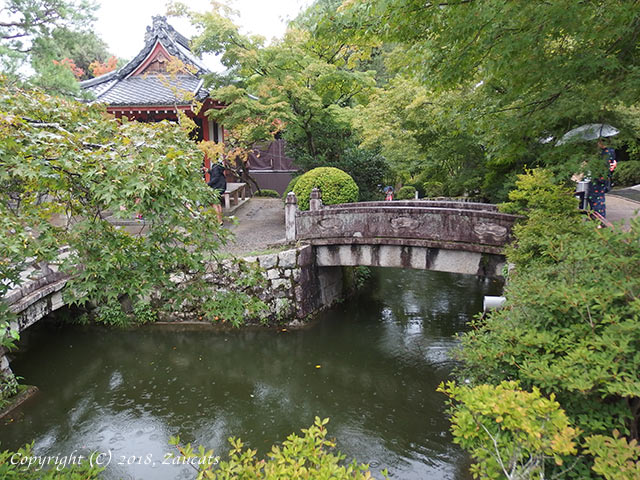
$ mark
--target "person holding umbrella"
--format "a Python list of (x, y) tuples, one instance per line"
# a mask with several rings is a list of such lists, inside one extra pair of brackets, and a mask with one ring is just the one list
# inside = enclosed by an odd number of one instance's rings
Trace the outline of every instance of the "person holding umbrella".
[[(618, 134), (619, 130), (611, 125), (599, 123), (583, 125), (568, 132), (556, 143), (556, 146), (575, 141), (582, 141), (597, 140), (597, 144), (600, 152), (600, 157), (588, 175), (592, 177), (586, 195), (586, 199), (595, 217), (602, 221), (606, 218), (605, 194), (609, 191), (611, 183), (611, 175), (617, 164), (614, 149), (607, 146), (605, 137), (611, 137)], [(603, 228), (603, 223), (600, 223), (599, 228)], [(585, 182), (579, 182), (580, 185)]]
[[(590, 207), (596, 215), (596, 218), (601, 217), (606, 219), (606, 213), (605, 194), (610, 190), (612, 173), (617, 166), (615, 150), (607, 146), (604, 138), (599, 138), (597, 144), (600, 152), (602, 167), (596, 173), (592, 179), (587, 198)], [(606, 178), (603, 170), (606, 166)], [(603, 224), (601, 223), (598, 228), (602, 228)]]

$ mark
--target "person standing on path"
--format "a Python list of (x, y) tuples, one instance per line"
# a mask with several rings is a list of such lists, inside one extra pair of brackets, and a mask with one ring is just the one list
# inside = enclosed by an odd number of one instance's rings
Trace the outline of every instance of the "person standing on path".
[(606, 213), (605, 194), (609, 191), (611, 183), (611, 175), (617, 165), (614, 149), (607, 146), (604, 139), (600, 138), (597, 143), (601, 157), (607, 168), (606, 176), (597, 171), (590, 183), (588, 198), (588, 203), (593, 211), (603, 218), (606, 218)]
[(213, 207), (216, 213), (219, 223), (223, 224), (222, 215), (222, 204), (221, 206), (222, 197), (227, 188), (227, 184), (224, 172), (224, 168), (222, 160), (215, 162), (208, 171), (209, 175), (209, 181), (206, 183), (217, 193), (217, 197), (213, 203)]

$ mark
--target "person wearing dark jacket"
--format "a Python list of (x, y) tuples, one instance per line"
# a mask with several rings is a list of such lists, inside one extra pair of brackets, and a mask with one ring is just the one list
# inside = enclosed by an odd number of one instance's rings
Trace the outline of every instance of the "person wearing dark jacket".
[(222, 211), (221, 200), (227, 186), (226, 179), (224, 173), (224, 167), (222, 161), (215, 162), (208, 171), (209, 175), (209, 180), (207, 183), (217, 194), (217, 202), (213, 204), (214, 209), (218, 218), (219, 223), (222, 224)]

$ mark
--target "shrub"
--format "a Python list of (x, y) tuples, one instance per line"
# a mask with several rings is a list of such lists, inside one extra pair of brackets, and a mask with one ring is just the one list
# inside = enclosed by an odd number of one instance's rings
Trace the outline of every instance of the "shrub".
[(427, 181), (423, 183), (423, 188), (425, 196), (430, 197), (439, 197), (444, 196), (445, 188), (442, 182), (436, 181)]
[(261, 189), (261, 190), (255, 193), (254, 196), (258, 197), (273, 198), (279, 198), (280, 194), (276, 191), (271, 189)]
[(322, 193), (322, 198), (323, 204), (329, 205), (354, 202), (358, 201), (359, 193), (358, 187), (352, 177), (343, 171), (333, 167), (320, 167), (309, 171), (302, 175), (294, 186), (293, 190), (297, 197), (298, 201), (298, 205), (301, 210), (308, 210), (310, 194), (313, 188), (319, 188)]
[(287, 186), (282, 196), (283, 199), (286, 200), (287, 194), (292, 191), (293, 191), (296, 184), (301, 177), (301, 175), (297, 176), (292, 178), (292, 179)]
[(625, 186), (632, 186), (640, 183), (640, 161), (627, 161), (623, 162), (619, 162), (616, 169), (613, 174), (613, 180), (616, 185)]
[[(204, 447), (195, 448), (188, 444), (182, 447), (179, 437), (172, 437), (169, 443), (176, 447), (178, 454), (169, 454), (169, 458), (175, 459), (178, 463), (192, 465), (198, 469), (198, 478), (216, 478), (235, 479), (239, 478), (266, 479), (302, 478), (314, 479), (357, 480), (374, 480), (367, 465), (359, 464), (354, 460), (349, 463), (345, 462), (345, 455), (335, 450), (335, 441), (327, 439), (327, 430), (325, 426), (329, 420), (316, 417), (313, 426), (302, 430), (303, 436), (292, 434), (281, 444), (274, 445), (266, 458), (258, 458), (256, 449), (246, 449), (242, 440), (232, 437), (228, 440), (232, 447), (226, 458), (215, 457), (212, 450), (207, 451)], [(387, 471), (381, 471), (383, 477), (388, 478)]]
[(412, 186), (404, 186), (400, 188), (396, 197), (399, 200), (410, 200), (415, 198), (416, 190), (416, 188)]

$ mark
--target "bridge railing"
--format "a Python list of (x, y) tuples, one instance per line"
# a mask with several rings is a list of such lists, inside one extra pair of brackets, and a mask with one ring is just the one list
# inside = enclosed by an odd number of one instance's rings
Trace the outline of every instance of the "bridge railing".
[(288, 241), (305, 241), (317, 245), (340, 244), (382, 244), (420, 246), (437, 248), (462, 249), (469, 251), (500, 254), (505, 244), (511, 240), (511, 230), (518, 217), (498, 212), (496, 205), (479, 203), (448, 201), (414, 201), (368, 202), (323, 206), (319, 190), (314, 190), (311, 194), (310, 211), (300, 211), (297, 207), (297, 199), (292, 192), (288, 194), (286, 208), (286, 231)]

